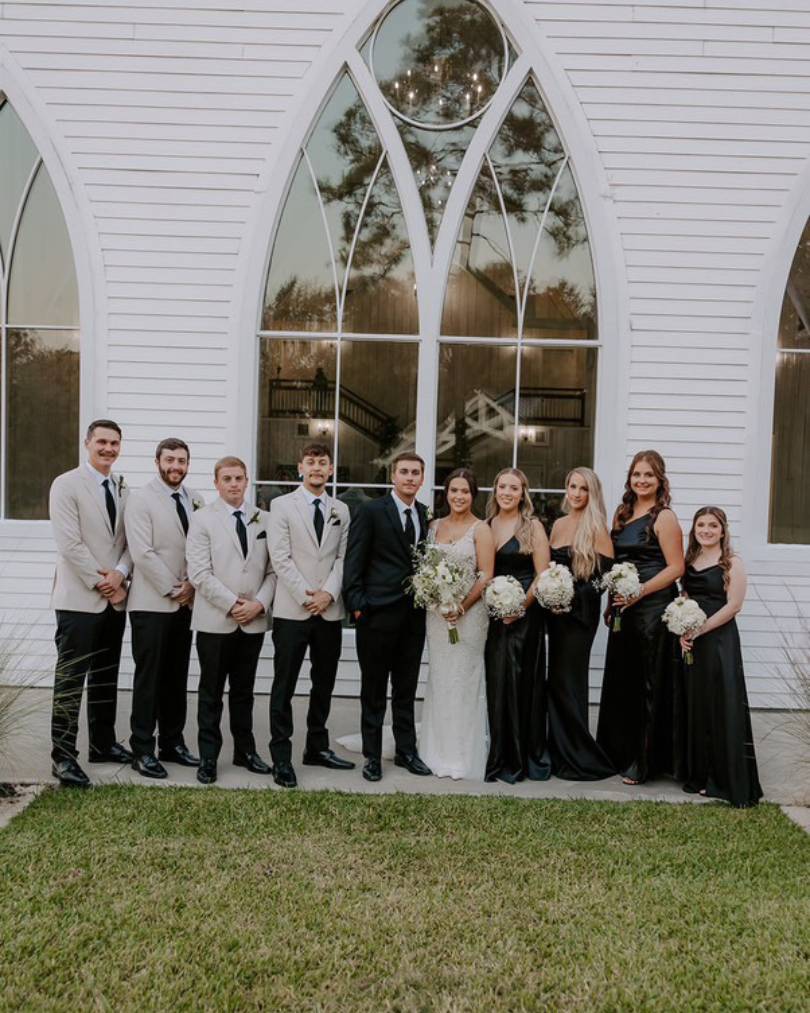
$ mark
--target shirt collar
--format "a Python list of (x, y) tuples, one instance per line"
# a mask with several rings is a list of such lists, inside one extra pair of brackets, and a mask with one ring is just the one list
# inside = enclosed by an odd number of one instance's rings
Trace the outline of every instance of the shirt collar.
[(220, 497), (224, 506), (232, 516), (238, 511), (241, 511), (243, 517), (247, 517), (247, 502), (243, 501), (241, 505), (237, 507), (232, 506)]
[(300, 487), (311, 507), (317, 498), (323, 507), (325, 506), (328, 498), (329, 497), (325, 489), (321, 494), (317, 495), (313, 493), (302, 484)]
[(95, 479), (99, 486), (106, 480), (110, 480), (111, 484), (114, 484), (114, 477), (112, 471), (107, 475), (105, 475), (92, 466), (89, 461), (84, 462), (90, 473)]
[(183, 484), (179, 487), (175, 488), (170, 486), (160, 478), (158, 480), (168, 495), (173, 497), (175, 493), (180, 492), (181, 499), (188, 500), (188, 494)]
[(395, 503), (400, 514), (404, 515), (405, 510), (411, 509), (413, 515), (417, 514), (416, 503), (415, 499), (410, 506), (400, 499), (392, 489), (391, 495)]

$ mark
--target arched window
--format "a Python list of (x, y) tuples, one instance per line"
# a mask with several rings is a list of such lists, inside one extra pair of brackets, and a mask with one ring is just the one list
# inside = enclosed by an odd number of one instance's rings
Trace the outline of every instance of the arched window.
[[(297, 483), (295, 464), (305, 442), (319, 436), (336, 447), (335, 491), (351, 503), (386, 490), (389, 464), (396, 454), (416, 447), (429, 459), (428, 474), (437, 492), (450, 469), (463, 465), (476, 468), (484, 490), (498, 468), (515, 465), (526, 471), (541, 514), (554, 514), (567, 470), (592, 463), (597, 353), (596, 295), (588, 235), (570, 161), (528, 65), (493, 14), (479, 0), (400, 0), (378, 20), (334, 88), (300, 153), (276, 233), (267, 279), (260, 330), (258, 497), (263, 503)], [(422, 230), (418, 248), (435, 250), (433, 261), (419, 275), (432, 287), (419, 320), (412, 255), (396, 181), (412, 174), (419, 203), (407, 209), (410, 228)], [(504, 108), (481, 165), (466, 158), (482, 118), (495, 102)], [(375, 103), (385, 117), (386, 150), (356, 83), (378, 89)], [(448, 221), (447, 206), (455, 187), (471, 195), (465, 211)], [(442, 234), (446, 258), (456, 235), (452, 265), (435, 258)]]
[(56, 475), (76, 465), (78, 458), (79, 376), (78, 296), (73, 258), (65, 223), (50, 177), (31, 138), (4, 94), (0, 93), (0, 323), (2, 327), (2, 419), (0, 423), (0, 474), (2, 517), (26, 519), (47, 518), (49, 485)]
[(810, 387), (810, 221), (807, 222), (793, 261), (783, 301), (779, 326), (774, 409), (769, 539), (776, 543), (810, 543)]

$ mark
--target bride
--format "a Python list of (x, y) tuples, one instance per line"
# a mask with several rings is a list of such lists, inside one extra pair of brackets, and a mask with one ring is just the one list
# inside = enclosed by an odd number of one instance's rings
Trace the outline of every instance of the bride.
[[(432, 609), (427, 614), (427, 639), (429, 655), (429, 671), (417, 751), (436, 776), (483, 780), (488, 752), (488, 739), (484, 652), (488, 629), (488, 616), (481, 596), (494, 571), (495, 546), (491, 528), (473, 515), (472, 508), (478, 489), (474, 474), (466, 469), (456, 469), (445, 480), (444, 491), (449, 514), (431, 524), (428, 541), (449, 555), (473, 559), (479, 576), (456, 613), (445, 618)], [(455, 645), (449, 642), (448, 621), (455, 623), (460, 639)]]

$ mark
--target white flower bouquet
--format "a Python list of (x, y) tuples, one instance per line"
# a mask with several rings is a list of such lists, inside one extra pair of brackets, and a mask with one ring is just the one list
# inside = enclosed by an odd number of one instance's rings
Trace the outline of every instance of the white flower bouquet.
[[(415, 552), (415, 570), (409, 582), (409, 589), (413, 594), (415, 604), (420, 607), (436, 610), (445, 617), (458, 611), (478, 576), (472, 561), (450, 556), (434, 545), (426, 544)], [(448, 621), (448, 632), (450, 644), (459, 643), (459, 634), (455, 624)]]
[[(672, 601), (665, 609), (662, 618), (669, 631), (679, 637), (686, 636), (690, 638), (703, 626), (707, 619), (706, 614), (694, 600), (681, 595)], [(693, 661), (692, 651), (686, 651), (684, 657), (686, 664), (691, 665)]]
[(540, 605), (556, 613), (570, 612), (574, 594), (574, 580), (570, 570), (566, 565), (551, 562), (548, 568), (540, 574), (535, 583), (535, 596)]
[[(607, 590), (610, 596), (620, 596), (626, 599), (637, 598), (641, 590), (641, 583), (637, 568), (633, 563), (627, 562), (615, 563), (599, 582), (599, 587), (603, 590)], [(612, 630), (617, 633), (621, 628), (621, 613), (617, 611), (614, 616)]]
[(516, 578), (510, 575), (498, 575), (488, 585), (483, 595), (484, 602), (489, 614), (492, 618), (501, 619), (522, 616), (525, 612), (525, 594), (522, 586)]

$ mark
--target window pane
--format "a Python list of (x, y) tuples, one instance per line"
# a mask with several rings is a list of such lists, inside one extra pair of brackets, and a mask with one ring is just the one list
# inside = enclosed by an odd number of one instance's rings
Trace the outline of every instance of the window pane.
[(475, 131), (474, 124), (454, 130), (433, 131), (418, 129), (400, 121), (396, 121), (412, 167), (421, 198), (431, 242), (435, 242), (450, 192), (466, 150)]
[(307, 165), (302, 157), (292, 184), (277, 231), (266, 288), (261, 326), (263, 330), (319, 331), (335, 331), (337, 327), (337, 305), (331, 256), (319, 204)]
[(773, 456), (771, 486), (771, 511), (769, 540), (773, 542), (796, 543), (810, 543), (810, 434), (810, 354), (781, 353), (777, 362), (773, 434)]
[(294, 490), (298, 485), (287, 485), (262, 484), (254, 486), (254, 500), (257, 506), (268, 511), (273, 500)]
[(555, 520), (562, 516), (562, 495), (554, 493), (532, 492), (531, 496), (536, 515), (540, 520), (548, 534), (549, 533)]
[(37, 151), (28, 133), (4, 95), (0, 92), (0, 246), (4, 263), (7, 267), (10, 236), (16, 214), (21, 201), (25, 185), (38, 157)]
[(374, 44), (374, 71), (383, 94), (394, 109), (420, 124), (449, 125), (481, 111), (486, 107), (506, 71), (503, 37), (497, 24), (484, 7), (472, 0), (402, 0), (383, 20)]
[(396, 186), (386, 161), (381, 168), (366, 207), (351, 265), (344, 309), (343, 331), (356, 333), (413, 334), (418, 330), (418, 319), (414, 271), (409, 242)]
[(593, 457), (593, 430), (596, 383), (596, 349), (561, 349), (524, 346), (522, 352), (518, 431), (518, 465), (526, 474), (531, 487), (547, 489), (563, 488), (567, 471), (576, 466), (591, 466)]
[(449, 472), (458, 467), (469, 467), (474, 470), (480, 485), (488, 485), (497, 471), (512, 464), (514, 432), (514, 406), (516, 347), (512, 345), (501, 346), (482, 345), (441, 345), (439, 353), (439, 386), (436, 445), (436, 483), (442, 483)]
[(376, 487), (365, 488), (356, 486), (351, 487), (341, 486), (337, 486), (337, 498), (349, 507), (350, 516), (353, 516), (358, 508), (364, 503), (372, 499), (376, 499), (388, 493), (389, 489)]
[(337, 455), (337, 481), (343, 483), (387, 483), (390, 460), (399, 452), (414, 449), (415, 433), (418, 344), (409, 342), (361, 341), (344, 340), (341, 344), (340, 436)]
[(19, 519), (44, 519), (48, 517), (48, 495), (50, 484), (57, 475), (77, 466), (79, 453), (79, 333), (72, 330), (53, 330), (9, 329), (8, 333), (6, 503), (6, 516)]
[(256, 480), (261, 481), (296, 481), (298, 477), (297, 464), (304, 446), (315, 438), (332, 444), (334, 433), (336, 356), (337, 343), (333, 341), (311, 341), (262, 338), (260, 344), (259, 431)]
[(58, 199), (46, 169), (40, 166), (24, 209), (12, 258), (10, 277), (8, 319), (12, 325), (78, 325), (78, 296), (72, 250)]
[(794, 258), (783, 303), (779, 329), (779, 348), (790, 348), (810, 349), (810, 219), (806, 225)]

